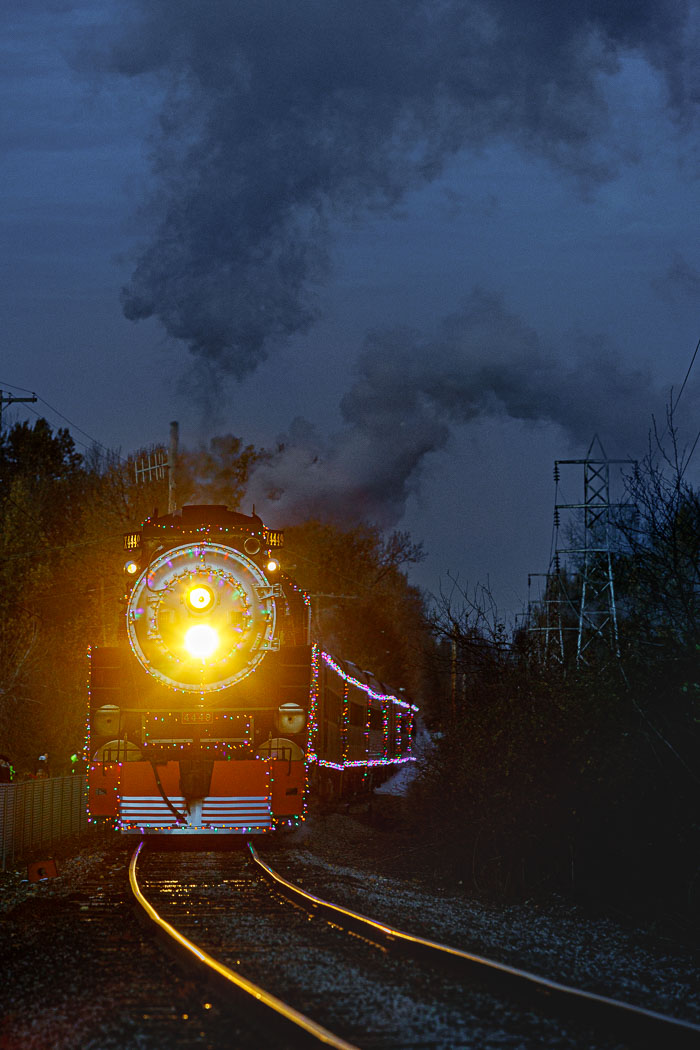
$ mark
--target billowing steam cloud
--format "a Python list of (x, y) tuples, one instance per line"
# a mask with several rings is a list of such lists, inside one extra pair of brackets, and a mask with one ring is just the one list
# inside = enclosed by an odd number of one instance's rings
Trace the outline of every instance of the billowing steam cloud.
[[(213, 370), (241, 377), (253, 370), (279, 341), (310, 326), (316, 313), (314, 291), (329, 269), (329, 221), (376, 208), (392, 208), (409, 189), (435, 179), (448, 159), (465, 148), (503, 137), (550, 159), (584, 181), (606, 176), (614, 162), (614, 148), (601, 148), (607, 123), (606, 83), (625, 54), (639, 53), (664, 75), (673, 112), (682, 113), (688, 93), (687, 3), (682, 0), (585, 0), (576, 4), (537, 0), (177, 0), (126, 0), (118, 5), (119, 29), (98, 46), (94, 39), (81, 60), (124, 75), (157, 77), (167, 97), (154, 143), (154, 194), (143, 218), (151, 230), (122, 299), (129, 318), (155, 317)], [(362, 411), (359, 391), (346, 405), (349, 418)], [(416, 435), (417, 446), (436, 443), (436, 434)], [(502, 377), (497, 395), (507, 397), (507, 377)]]
[[(684, 118), (694, 97), (689, 5), (683, 0), (584, 0), (576, 4), (534, 0), (143, 0), (119, 5), (120, 29), (99, 49), (93, 40), (88, 60), (118, 74), (158, 78), (166, 100), (153, 146), (155, 189), (144, 215), (148, 235), (122, 298), (128, 318), (158, 317), (170, 335), (188, 343), (203, 376), (246, 376), (287, 336), (307, 330), (316, 315), (315, 291), (329, 272), (333, 223), (397, 205), (409, 190), (432, 181), (459, 152), (504, 140), (549, 160), (585, 185), (613, 174), (617, 158), (628, 154), (633, 142), (614, 141), (606, 101), (624, 57), (640, 56), (664, 78), (670, 113)], [(579, 445), (607, 427), (600, 405), (616, 404), (616, 428), (623, 447), (638, 447), (638, 420), (647, 419), (652, 393), (646, 376), (623, 372), (602, 344), (572, 348), (568, 360), (553, 352), (495, 297), (475, 292), (458, 314), (446, 320), (432, 339), (398, 329), (370, 334), (358, 359), (356, 381), (342, 402), (343, 428), (329, 441), (297, 419), (276, 454), (256, 470), (248, 496), (277, 522), (311, 514), (373, 519), (384, 525), (398, 521), (429, 453), (444, 448), (454, 425), (485, 414), (560, 424)]]
[(357, 381), (341, 403), (346, 427), (329, 442), (323, 442), (309, 423), (297, 419), (275, 455), (256, 470), (247, 496), (274, 520), (290, 522), (309, 517), (370, 520), (387, 527), (402, 518), (407, 499), (418, 483), (426, 454), (444, 449), (453, 426), (483, 415), (506, 416), (518, 420), (559, 424), (574, 444), (588, 446), (595, 430), (608, 434), (612, 405), (616, 440), (621, 447), (642, 448), (650, 409), (660, 401), (647, 374), (635, 371), (622, 372), (616, 359), (602, 344), (573, 346), (568, 357), (548, 351), (534, 331), (507, 310), (497, 296), (475, 291), (461, 311), (445, 320), (434, 338), (426, 339), (406, 330), (375, 333), (368, 337), (359, 359)]

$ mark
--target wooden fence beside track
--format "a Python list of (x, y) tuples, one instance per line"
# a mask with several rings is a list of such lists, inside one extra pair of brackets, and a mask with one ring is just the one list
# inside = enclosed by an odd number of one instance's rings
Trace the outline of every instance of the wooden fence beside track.
[(86, 777), (82, 775), (67, 776), (0, 784), (0, 869), (6, 871), (7, 865), (25, 857), (28, 852), (83, 832), (87, 829), (86, 792)]

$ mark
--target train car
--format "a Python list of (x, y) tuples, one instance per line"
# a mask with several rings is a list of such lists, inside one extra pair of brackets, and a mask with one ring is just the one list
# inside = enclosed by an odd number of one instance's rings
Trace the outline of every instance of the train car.
[(88, 773), (88, 814), (91, 822), (109, 821), (124, 835), (256, 835), (303, 821), (312, 788), (328, 799), (369, 792), (380, 774), (411, 758), (415, 706), (388, 690), (370, 674), (325, 652), (310, 636), (310, 599), (280, 567), (278, 552), (283, 544), (283, 533), (268, 529), (257, 515), (247, 516), (220, 506), (185, 506), (180, 513), (153, 517), (124, 537), (126, 589), (123, 641), (114, 647), (91, 647), (89, 652)]

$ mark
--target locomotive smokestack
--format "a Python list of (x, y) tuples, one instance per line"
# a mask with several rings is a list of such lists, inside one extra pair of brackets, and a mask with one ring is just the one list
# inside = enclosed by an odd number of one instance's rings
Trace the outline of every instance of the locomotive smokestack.
[(168, 465), (169, 466), (168, 477), (169, 481), (168, 488), (168, 513), (173, 514), (176, 510), (176, 471), (179, 440), (179, 425), (177, 421), (170, 422), (170, 435)]

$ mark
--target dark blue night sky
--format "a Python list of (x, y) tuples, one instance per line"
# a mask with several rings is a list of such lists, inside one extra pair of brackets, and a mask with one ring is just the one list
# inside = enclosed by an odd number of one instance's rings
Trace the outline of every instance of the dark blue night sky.
[[(531, 0), (296, 0), (42, 0), (7, 0), (1, 17), (2, 389), (32, 390), (87, 434), (123, 452), (167, 439), (169, 420), (179, 419), (182, 442), (192, 447), (221, 431), (270, 448), (283, 439), (284, 451), (253, 483), (249, 496), (273, 527), (313, 513), (366, 518), (410, 530), (430, 553), (415, 579), (433, 591), (452, 573), (467, 587), (488, 581), (504, 613), (521, 610), (529, 573), (547, 569), (553, 499), (552, 460), (583, 455), (596, 431), (610, 456), (642, 457), (653, 414), (663, 420), (671, 388), (679, 391), (700, 333), (700, 251), (697, 234), (700, 6), (678, 0), (565, 4)], [(676, 409), (681, 438), (692, 444), (699, 425), (700, 373), (693, 374)], [(56, 425), (64, 422), (40, 403), (36, 407)], [(688, 477), (700, 477), (700, 450)]]

